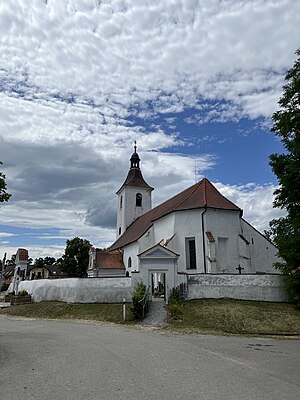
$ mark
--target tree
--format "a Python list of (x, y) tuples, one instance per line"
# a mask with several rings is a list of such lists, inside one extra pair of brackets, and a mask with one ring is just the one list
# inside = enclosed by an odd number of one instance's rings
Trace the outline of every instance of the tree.
[[(0, 173), (0, 202), (8, 201), (11, 196), (11, 194), (7, 193), (6, 183), (5, 179), (6, 177), (1, 171)], [(1, 160), (0, 163), (1, 164), (2, 164)]]
[(42, 257), (35, 259), (34, 265), (37, 267), (43, 267), (45, 265), (52, 265), (56, 262), (56, 258), (47, 256), (43, 258)]
[(285, 261), (276, 264), (276, 268), (282, 271), (287, 276), (286, 283), (286, 287), (293, 300), (300, 305), (300, 48), (295, 52), (298, 57), (292, 68), (288, 70), (285, 79), (286, 83), (283, 87), (283, 95), (279, 101), (280, 110), (274, 113), (272, 118), (274, 123), (272, 130), (276, 135), (280, 137), (285, 150), (283, 154), (272, 154), (270, 157), (270, 164), (279, 182), (279, 188), (273, 193), (275, 194), (274, 207), (284, 209), (287, 216), (272, 220), (270, 223), (270, 232), (272, 240), (278, 248), (278, 254)]
[(62, 271), (66, 273), (70, 277), (78, 277), (82, 278), (87, 277), (87, 270), (89, 262), (89, 252), (91, 244), (88, 240), (79, 238), (80, 237), (76, 237), (70, 240), (67, 240), (66, 247), (61, 266)]

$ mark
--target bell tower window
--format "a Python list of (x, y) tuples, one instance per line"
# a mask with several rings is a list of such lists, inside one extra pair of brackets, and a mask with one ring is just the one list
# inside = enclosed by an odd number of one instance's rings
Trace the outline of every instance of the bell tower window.
[(123, 197), (121, 194), (120, 201), (120, 209), (122, 209), (122, 204), (123, 206), (122, 202), (123, 204)]
[(142, 195), (141, 193), (137, 193), (136, 196), (136, 205), (137, 207), (141, 207), (142, 205)]

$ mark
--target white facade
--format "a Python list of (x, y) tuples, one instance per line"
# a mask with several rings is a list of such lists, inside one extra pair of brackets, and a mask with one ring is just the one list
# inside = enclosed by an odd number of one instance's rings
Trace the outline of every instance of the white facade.
[[(150, 248), (158, 243), (168, 242), (165, 247), (179, 255), (176, 272), (191, 274), (211, 273), (216, 274), (239, 274), (239, 266), (242, 274), (271, 273), (277, 273), (272, 264), (279, 260), (276, 255), (277, 251), (276, 247), (254, 228), (239, 216), (239, 212), (227, 210), (209, 209), (198, 209), (174, 212), (155, 221), (150, 229), (139, 239), (123, 248), (123, 258), (126, 269), (129, 273), (140, 270), (140, 262), (138, 254)], [(190, 268), (187, 240), (195, 240), (196, 263), (195, 268)], [(206, 232), (210, 232), (215, 241), (210, 243), (207, 238)], [(128, 268), (128, 257), (131, 257), (131, 267)]]
[(148, 211), (152, 208), (151, 195), (151, 190), (147, 188), (130, 186), (123, 186), (116, 195), (118, 195), (117, 222), (117, 229), (116, 236), (117, 238), (123, 234), (126, 230), (129, 225), (141, 215)]

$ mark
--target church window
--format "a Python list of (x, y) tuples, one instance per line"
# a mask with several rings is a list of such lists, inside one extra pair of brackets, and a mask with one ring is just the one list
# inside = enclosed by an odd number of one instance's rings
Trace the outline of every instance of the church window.
[(195, 238), (187, 238), (186, 241), (186, 253), (187, 269), (195, 269), (197, 268), (196, 261), (196, 249)]
[(119, 236), (121, 233), (121, 227), (119, 227)]
[(128, 259), (128, 268), (131, 268), (132, 266), (132, 260), (130, 256)]
[(137, 207), (141, 207), (142, 205), (142, 195), (141, 193), (137, 193), (136, 196), (136, 205)]
[(123, 197), (122, 195), (120, 198), (120, 209), (122, 209)]

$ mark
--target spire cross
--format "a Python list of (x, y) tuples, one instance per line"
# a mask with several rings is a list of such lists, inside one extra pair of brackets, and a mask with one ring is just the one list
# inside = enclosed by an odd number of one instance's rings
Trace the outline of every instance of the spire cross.
[(137, 146), (136, 145), (136, 139), (134, 142), (134, 152), (136, 153)]

